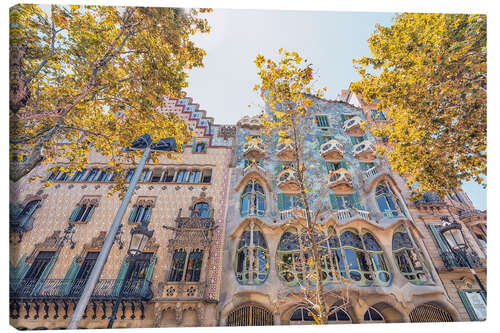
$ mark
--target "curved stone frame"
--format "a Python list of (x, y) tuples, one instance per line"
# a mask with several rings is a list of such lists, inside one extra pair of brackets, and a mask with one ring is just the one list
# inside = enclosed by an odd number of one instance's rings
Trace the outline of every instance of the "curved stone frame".
[[(371, 266), (373, 275), (376, 282), (382, 286), (389, 286), (392, 280), (392, 275), (391, 266), (385, 253), (383, 249), (380, 244), (382, 244), (373, 233), (372, 231), (363, 228), (360, 233), (360, 237), (363, 243), (366, 255), (368, 256), (371, 262)], [(381, 250), (369, 249), (366, 243), (365, 236), (368, 233), (373, 239), (377, 245)], [(387, 269), (376, 269), (375, 261), (373, 256), (381, 256), (383, 262)], [(387, 281), (383, 281), (379, 278), (379, 274), (387, 274), (388, 278)]]
[[(426, 264), (425, 259), (422, 254), (420, 249), (413, 239), (412, 236), (404, 225), (400, 223), (400, 225), (393, 229), (392, 244), (392, 254), (398, 270), (409, 282), (418, 285), (425, 284), (430, 281), (428, 275), (429, 273), (426, 268)], [(394, 235), (399, 232), (405, 234), (406, 234), (409, 239), (410, 244), (403, 244), (395, 249), (394, 240)], [(403, 253), (405, 259), (411, 266), (411, 272), (403, 272), (399, 266), (397, 256), (395, 256), (400, 253)], [(421, 269), (415, 268), (415, 261), (419, 261), (417, 260), (421, 260)], [(425, 280), (421, 279), (418, 275), (424, 274)], [(415, 276), (415, 278), (410, 279), (411, 274)]]
[(191, 203), (188, 209), (190, 212), (190, 216), (193, 216), (193, 212), (194, 208), (197, 203), (207, 203), (209, 206), (209, 217), (213, 217), (213, 197), (207, 197), (206, 193), (202, 191), (203, 192), (200, 192), (199, 196), (192, 196), (191, 201)]
[[(344, 228), (339, 234), (340, 247), (341, 247), (345, 260), (345, 264), (348, 276), (351, 281), (356, 284), (362, 286), (367, 286), (373, 283), (373, 267), (371, 267), (369, 259), (368, 261), (366, 250), (363, 243), (362, 238), (359, 232), (353, 228)], [(359, 239), (359, 247), (351, 245), (344, 244), (343, 239), (343, 235), (349, 232), (353, 234)], [(346, 255), (346, 250), (350, 250), (353, 251), (358, 268), (356, 269), (350, 268), (354, 266), (348, 261), (350, 257)], [(364, 259), (367, 266), (368, 270), (363, 270), (361, 261), (360, 256)], [(360, 275), (360, 280), (355, 280), (352, 276), (352, 272), (356, 273)], [(372, 279), (371, 281), (367, 276), (368, 274)]]
[[(363, 316), (362, 322), (365, 323), (385, 323), (386, 321), (384, 316), (375, 308), (370, 306), (365, 312), (365, 313)], [(370, 311), (374, 311), (374, 312), (383, 319), (380, 320), (375, 320), (371, 317), (373, 316), (370, 312)], [(368, 314), (369, 318), (367, 321), (366, 317)]]
[[(254, 221), (250, 221), (247, 225), (241, 232), (238, 237), (239, 241), (237, 243), (233, 266), (235, 274), (236, 279), (240, 285), (260, 285), (266, 282), (270, 272), (270, 253), (265, 236), (261, 229)], [(257, 283), (253, 278), (252, 274), (254, 271), (252, 270), (248, 270), (249, 278), (247, 279), (239, 279), (237, 269), (239, 253), (246, 249), (247, 251), (245, 257), (249, 258), (248, 266), (250, 267), (254, 266), (254, 262), (259, 259), (255, 257), (252, 253), (254, 249), (261, 250), (265, 257), (265, 275), (264, 279), (258, 279)], [(254, 245), (253, 235), (256, 230), (261, 233), (265, 243), (265, 247)], [(250, 230), (250, 244), (242, 247), (239, 246), (245, 231)], [(259, 262), (257, 262), (255, 273), (257, 277), (259, 274)], [(244, 275), (245, 271), (244, 269), (241, 274)]]
[(106, 236), (106, 231), (100, 231), (98, 235), (98, 236), (92, 238), (90, 242), (84, 244), (80, 253), (76, 257), (76, 263), (80, 265), (82, 264), (88, 252), (100, 252), (104, 243)]

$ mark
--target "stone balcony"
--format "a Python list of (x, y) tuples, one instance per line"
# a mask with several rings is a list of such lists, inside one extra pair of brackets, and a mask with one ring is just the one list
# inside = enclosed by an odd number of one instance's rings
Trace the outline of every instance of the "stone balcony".
[(328, 174), (327, 186), (336, 194), (349, 194), (353, 192), (354, 187), (352, 174), (347, 170), (342, 168), (332, 172), (329, 176)]
[(281, 143), (277, 145), (277, 156), (280, 160), (287, 161), (293, 161), (295, 158), (295, 148), (293, 144), (289, 143)]
[(286, 210), (279, 211), (279, 215), (282, 222), (296, 219), (306, 219), (306, 210), (302, 208), (298, 207), (296, 207)]
[(333, 139), (323, 143), (320, 147), (320, 153), (322, 158), (329, 162), (338, 162), (342, 160), (345, 151), (343, 146), (341, 143), (334, 139)]
[(296, 193), (300, 191), (300, 185), (297, 177), (297, 173), (295, 170), (291, 169), (286, 169), (279, 173), (277, 177), (278, 181), (277, 182), (277, 186), (285, 193)]
[(254, 139), (256, 140), (251, 140), (251, 141), (244, 144), (243, 149), (243, 154), (245, 158), (252, 161), (253, 160), (259, 160), (263, 158), (266, 154), (265, 149), (265, 147), (261, 140), (260, 140)]
[(355, 116), (349, 119), (348, 119), (344, 122), (343, 129), (348, 135), (357, 137), (362, 136), (365, 132), (361, 125), (363, 121), (359, 116)]
[(353, 147), (353, 153), (354, 157), (363, 162), (371, 162), (375, 160), (376, 158), (376, 146), (371, 142), (367, 140), (366, 140), (354, 146)]

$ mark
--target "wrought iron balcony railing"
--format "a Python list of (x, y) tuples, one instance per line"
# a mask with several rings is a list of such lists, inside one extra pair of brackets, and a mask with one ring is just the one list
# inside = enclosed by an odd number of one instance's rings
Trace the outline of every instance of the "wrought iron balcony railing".
[[(39, 282), (34, 279), (25, 279), (21, 280), (10, 280), (10, 298), (33, 299), (50, 299), (54, 300), (59, 299), (79, 299), (85, 286), (86, 280), (48, 279), (43, 282)], [(142, 279), (130, 280), (102, 279), (97, 282), (90, 299), (103, 301), (116, 299), (120, 296), (122, 299), (139, 300), (148, 300), (152, 298), (151, 282)]]
[(468, 267), (468, 262), (471, 267), (482, 267), (483, 265), (476, 252), (471, 250), (460, 254), (456, 254), (452, 252), (441, 252), (441, 257), (443, 261), (446, 268), (448, 269), (452, 269), (456, 267)]

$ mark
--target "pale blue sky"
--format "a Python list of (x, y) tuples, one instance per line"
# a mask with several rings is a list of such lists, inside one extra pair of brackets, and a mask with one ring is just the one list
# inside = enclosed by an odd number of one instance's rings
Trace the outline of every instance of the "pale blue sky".
[[(318, 78), (316, 84), (318, 88), (327, 87), (326, 98), (335, 99), (341, 89), (346, 89), (352, 81), (359, 79), (352, 63), (352, 59), (370, 55), (367, 41), (377, 23), (386, 26), (392, 24), (393, 13), (376, 13), (312, 11), (228, 10), (216, 9), (211, 13), (206, 15), (212, 28), (210, 35), (197, 35), (194, 39), (199, 46), (206, 50), (205, 68), (191, 70), (187, 93), (211, 116), (215, 118), (216, 123), (233, 124), (246, 114), (258, 114), (262, 102), (259, 95), (252, 90), (258, 79), (256, 67), (253, 61), (258, 53), (268, 57), (275, 57), (279, 48), (295, 51), (312, 63)], [(478, 209), (486, 210), (486, 190), (474, 183), (466, 183), (464, 188)]]

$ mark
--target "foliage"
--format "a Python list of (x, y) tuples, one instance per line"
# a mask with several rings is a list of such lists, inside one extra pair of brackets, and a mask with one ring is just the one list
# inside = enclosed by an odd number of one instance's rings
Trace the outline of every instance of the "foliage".
[(438, 193), (442, 196), (448, 191), (454, 192), (464, 181), (474, 180), (478, 183), (484, 183), (481, 175), (486, 173), (486, 15), (440, 14), (403, 14), (396, 16), (394, 24), (389, 27), (378, 26), (368, 41), (372, 56), (354, 60), (362, 79), (352, 85), (352, 91), (360, 93), (367, 102), (378, 102), (378, 108), (387, 111), (392, 122), (385, 128), (372, 131), (379, 136), (388, 136), (388, 147), (380, 147), (381, 153), (386, 153), (393, 169), (408, 178), (408, 185), (418, 184), (417, 193), (430, 191)]
[[(280, 49), (281, 58), (278, 63), (259, 54), (254, 61), (259, 70), (260, 83), (253, 88), (257, 91), (261, 89), (263, 98), (271, 112), (261, 114), (261, 137), (268, 137), (271, 144), (290, 143), (294, 150), (294, 164), (293, 169), (296, 173), (300, 189), (298, 196), (304, 205), (303, 212), (298, 211), (292, 224), (302, 226), (304, 241), (307, 246), (301, 245), (302, 257), (303, 262), (307, 251), (307, 258), (302, 265), (305, 276), (305, 283), (301, 284), (301, 290), (304, 297), (304, 304), (310, 311), (315, 320), (319, 324), (326, 324), (328, 320), (328, 307), (326, 306), (322, 275), (320, 243), (325, 241), (318, 225), (317, 220), (322, 211), (323, 207), (314, 203), (315, 199), (323, 197), (325, 193), (311, 193), (312, 183), (318, 180), (308, 176), (308, 171), (320, 163), (308, 157), (304, 147), (305, 133), (310, 132), (314, 121), (310, 114), (310, 110), (314, 107), (313, 98), (322, 97), (325, 88), (313, 92), (313, 68), (295, 52), (284, 51)], [(339, 282), (348, 282), (336, 274)], [(300, 216), (305, 216), (305, 225), (301, 221)], [(256, 138), (247, 137), (248, 143)]]
[[(147, 132), (155, 140), (166, 137), (175, 137), (178, 147), (191, 140), (193, 134), (184, 122), (175, 115), (155, 112), (164, 102), (165, 96), (177, 97), (187, 85), (187, 69), (203, 66), (204, 50), (195, 46), (189, 37), (198, 32), (209, 33), (207, 21), (198, 15), (211, 10), (200, 9), (90, 6), (53, 6), (43, 8), (37, 5), (18, 5), (10, 8), (10, 140), (11, 156), (11, 180), (16, 181), (28, 173), (41, 162), (50, 163), (61, 160), (67, 162), (63, 170), (71, 173), (84, 167), (88, 162), (88, 152), (94, 150), (105, 156), (111, 169), (121, 171), (123, 162), (133, 162), (139, 153), (127, 152), (121, 148), (129, 146), (134, 139)], [(167, 158), (176, 158), (176, 153), (169, 153)], [(119, 187), (124, 181), (119, 177)]]

